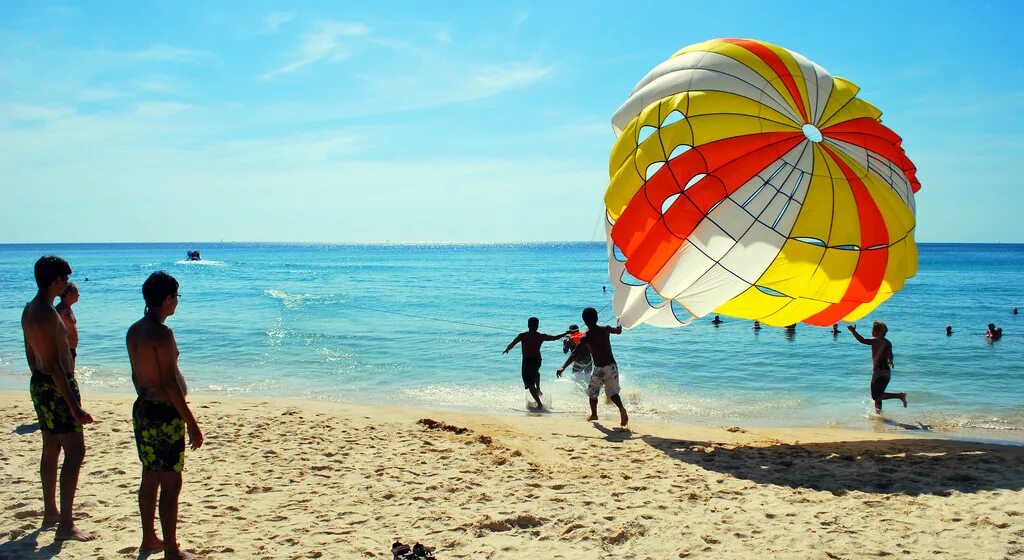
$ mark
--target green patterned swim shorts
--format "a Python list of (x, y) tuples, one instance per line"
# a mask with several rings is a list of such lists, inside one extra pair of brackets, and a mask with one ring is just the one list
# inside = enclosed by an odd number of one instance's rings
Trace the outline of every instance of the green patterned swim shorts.
[[(48, 433), (60, 434), (65, 433), (82, 433), (82, 425), (73, 416), (64, 399), (58, 390), (52, 377), (41, 373), (33, 373), (30, 382), (30, 395), (39, 423), (41, 431)], [(69, 388), (77, 402), (81, 404), (81, 398), (77, 380), (70, 374), (67, 378)]]
[(144, 470), (154, 472), (181, 472), (184, 466), (185, 434), (185, 423), (171, 403), (140, 398), (134, 402), (132, 418), (138, 454)]

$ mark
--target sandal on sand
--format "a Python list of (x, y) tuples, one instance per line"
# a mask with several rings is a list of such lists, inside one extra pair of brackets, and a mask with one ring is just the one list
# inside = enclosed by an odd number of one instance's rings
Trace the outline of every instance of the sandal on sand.
[(435, 558), (433, 552), (434, 548), (428, 548), (418, 542), (413, 546), (412, 550), (414, 557), (418, 560), (434, 560)]
[(412, 549), (407, 545), (396, 540), (393, 544), (391, 548), (393, 556), (393, 560), (412, 560), (416, 557), (413, 554)]

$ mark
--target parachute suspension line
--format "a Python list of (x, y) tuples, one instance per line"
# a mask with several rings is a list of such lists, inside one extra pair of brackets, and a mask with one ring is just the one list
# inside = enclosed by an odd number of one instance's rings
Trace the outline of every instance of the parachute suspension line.
[(343, 305), (348, 308), (356, 309), (378, 313), (383, 313), (418, 319), (449, 323), (508, 332), (512, 332), (519, 333), (519, 330), (505, 327), (501, 327), (451, 319), (399, 312), (395, 311), (344, 303)]

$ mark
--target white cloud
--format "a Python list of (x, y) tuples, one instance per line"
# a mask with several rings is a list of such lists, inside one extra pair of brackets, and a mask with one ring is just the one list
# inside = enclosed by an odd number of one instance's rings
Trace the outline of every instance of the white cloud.
[(67, 117), (75, 114), (75, 108), (70, 106), (58, 105), (40, 105), (17, 103), (0, 105), (0, 120), (21, 121), (52, 121)]
[(322, 61), (342, 61), (350, 55), (342, 39), (368, 35), (371, 30), (365, 25), (360, 23), (340, 22), (321, 22), (316, 24), (313, 31), (305, 35), (298, 52), (292, 61), (278, 68), (260, 75), (260, 79), (267, 80), (272, 79), (280, 75), (293, 72), (308, 65)]
[(291, 21), (294, 17), (294, 13), (282, 12), (273, 12), (263, 17), (263, 22), (270, 32), (274, 33), (278, 32), (281, 26)]

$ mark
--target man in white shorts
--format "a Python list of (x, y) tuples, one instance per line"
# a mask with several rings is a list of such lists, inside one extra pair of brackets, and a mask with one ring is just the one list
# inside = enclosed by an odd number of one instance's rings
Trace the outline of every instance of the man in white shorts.
[(559, 378), (568, 365), (576, 361), (577, 353), (590, 352), (595, 368), (587, 389), (591, 413), (588, 420), (593, 421), (598, 419), (597, 410), (598, 397), (601, 387), (604, 386), (606, 394), (619, 409), (621, 426), (626, 426), (628, 422), (628, 415), (619, 395), (620, 390), (617, 366), (610, 345), (610, 334), (621, 334), (622, 330), (621, 326), (612, 327), (605, 325), (597, 325), (598, 313), (594, 308), (587, 307), (582, 313), (582, 318), (589, 329), (577, 347), (568, 357), (562, 367), (555, 372)]

